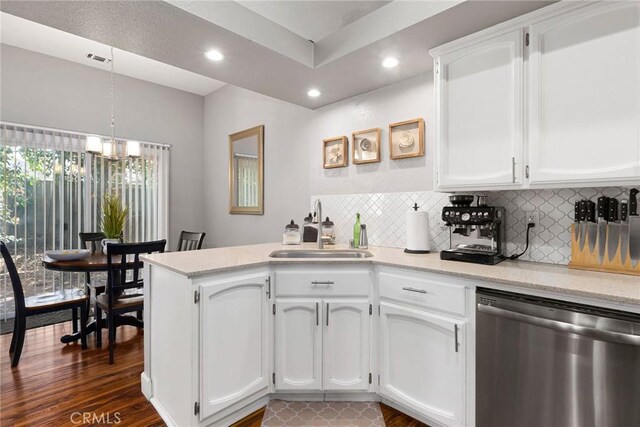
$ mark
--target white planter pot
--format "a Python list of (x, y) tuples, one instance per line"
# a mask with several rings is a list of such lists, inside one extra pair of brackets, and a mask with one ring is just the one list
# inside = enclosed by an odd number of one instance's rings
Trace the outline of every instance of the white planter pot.
[(111, 243), (120, 243), (120, 240), (118, 239), (112, 239), (106, 238), (101, 241), (102, 250), (105, 255), (107, 254), (107, 245)]

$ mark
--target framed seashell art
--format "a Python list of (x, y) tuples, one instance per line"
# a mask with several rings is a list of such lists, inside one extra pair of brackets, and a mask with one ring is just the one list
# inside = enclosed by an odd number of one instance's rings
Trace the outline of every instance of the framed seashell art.
[(380, 162), (380, 150), (381, 128), (375, 128), (354, 132), (352, 134), (352, 162), (355, 164), (362, 164)]
[(323, 166), (325, 169), (332, 168), (346, 167), (348, 159), (347, 158), (348, 154), (347, 147), (347, 136), (340, 136), (323, 140)]
[(397, 159), (419, 157), (424, 155), (424, 121), (421, 117), (416, 119), (395, 123), (389, 125), (389, 141), (390, 159)]

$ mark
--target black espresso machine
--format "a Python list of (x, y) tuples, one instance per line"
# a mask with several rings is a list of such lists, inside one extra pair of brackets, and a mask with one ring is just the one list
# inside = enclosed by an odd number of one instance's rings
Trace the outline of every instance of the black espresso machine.
[(450, 248), (440, 252), (440, 258), (444, 260), (453, 260), (492, 265), (496, 264), (505, 259), (503, 252), (505, 248), (505, 210), (501, 207), (486, 206), (485, 196), (477, 196), (476, 205), (471, 206), (476, 198), (472, 195), (452, 195), (450, 198), (451, 206), (444, 207), (442, 211), (442, 219), (449, 228), (450, 240)]

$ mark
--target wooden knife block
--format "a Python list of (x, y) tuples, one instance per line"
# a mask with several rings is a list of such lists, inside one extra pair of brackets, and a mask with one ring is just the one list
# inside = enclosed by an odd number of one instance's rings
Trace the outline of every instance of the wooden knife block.
[[(633, 267), (631, 262), (629, 250), (628, 248), (624, 264), (622, 261), (621, 244), (619, 238), (615, 254), (611, 262), (608, 256), (609, 250), (606, 235), (609, 230), (609, 225), (607, 225), (607, 232), (602, 236), (598, 232), (593, 252), (590, 250), (589, 235), (587, 235), (582, 249), (579, 244), (578, 238), (576, 238), (575, 229), (576, 224), (571, 224), (571, 260), (568, 266), (575, 269), (589, 270), (634, 275), (640, 276), (640, 261)], [(599, 262), (598, 243), (598, 239), (605, 239), (605, 253), (602, 263)], [(629, 224), (617, 224), (621, 227), (630, 227)]]

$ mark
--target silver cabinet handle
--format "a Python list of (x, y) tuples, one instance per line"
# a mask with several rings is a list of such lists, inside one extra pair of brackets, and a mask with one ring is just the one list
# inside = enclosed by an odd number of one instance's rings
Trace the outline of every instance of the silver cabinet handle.
[(640, 346), (640, 335), (632, 335), (624, 333), (576, 325), (546, 318), (533, 316), (493, 306), (478, 304), (477, 307), (478, 312), (484, 313), (534, 325), (556, 330), (563, 332), (576, 334), (603, 341), (620, 343)]
[(515, 183), (516, 181), (516, 161), (515, 157), (512, 157), (512, 182)]
[(326, 303), (326, 326), (329, 326), (329, 303)]
[(454, 338), (454, 342), (455, 352), (457, 352), (459, 351), (459, 347), (458, 334), (459, 328), (457, 324), (455, 324), (454, 327), (454, 333), (455, 337)]
[(316, 309), (315, 307), (316, 315), (316, 325), (319, 326), (319, 304), (320, 303), (316, 302)]
[(422, 289), (418, 289), (411, 287), (403, 287), (402, 290), (419, 293), (426, 294), (427, 292), (426, 290)]
[(334, 281), (312, 281), (311, 284), (312, 286), (323, 285), (330, 286), (334, 284)]

